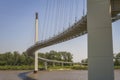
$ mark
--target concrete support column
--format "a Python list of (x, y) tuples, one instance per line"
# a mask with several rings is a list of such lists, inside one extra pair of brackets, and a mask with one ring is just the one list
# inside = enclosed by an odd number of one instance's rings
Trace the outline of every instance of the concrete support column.
[(44, 62), (45, 70), (47, 70), (47, 62)]
[(38, 42), (38, 13), (36, 13), (35, 24), (35, 43)]
[(70, 66), (73, 66), (74, 63), (70, 63)]
[(35, 56), (34, 60), (35, 58), (34, 69), (34, 73), (37, 73), (38, 69), (38, 54), (39, 53), (35, 52)]
[(55, 67), (55, 63), (53, 61), (53, 67)]
[[(39, 42), (38, 41), (38, 13), (36, 13), (35, 24), (35, 43)], [(35, 56), (34, 60), (35, 58), (34, 69), (35, 74), (38, 70), (38, 52), (35, 52)]]
[(111, 11), (110, 0), (87, 0), (87, 10), (88, 8), (87, 17), (87, 21), (88, 37), (88, 80), (114, 80), (114, 76), (113, 59), (113, 55), (112, 38), (112, 34), (111, 17)]
[(62, 67), (64, 66), (64, 63), (61, 63)]

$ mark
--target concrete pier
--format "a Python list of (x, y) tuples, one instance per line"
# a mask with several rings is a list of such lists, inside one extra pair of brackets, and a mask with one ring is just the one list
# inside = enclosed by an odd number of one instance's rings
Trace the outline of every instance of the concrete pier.
[(44, 62), (44, 65), (46, 71), (47, 69), (47, 62)]
[(110, 0), (87, 0), (87, 10), (88, 8), (87, 17), (87, 21), (88, 37), (88, 80), (114, 80), (114, 76), (113, 61), (113, 55), (112, 38), (112, 32), (111, 15), (111, 9)]
[(55, 67), (55, 63), (53, 61), (53, 67)]
[[(35, 43), (39, 42), (38, 41), (38, 13), (36, 13), (35, 16), (36, 16), (35, 21)], [(35, 59), (34, 68), (34, 72), (35, 74), (38, 70), (38, 54), (36, 50), (35, 54), (35, 58), (33, 59)]]

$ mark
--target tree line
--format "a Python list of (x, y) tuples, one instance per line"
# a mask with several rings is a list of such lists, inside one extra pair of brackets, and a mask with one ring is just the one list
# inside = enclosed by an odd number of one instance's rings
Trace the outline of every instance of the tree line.
[[(118, 53), (115, 55), (114, 54), (114, 59), (113, 59), (115, 67), (116, 66), (120, 66), (120, 52)], [(81, 63), (88, 63), (88, 58), (86, 59), (81, 60)]]
[(118, 54), (114, 56), (114, 65), (116, 66), (120, 66), (120, 51)]
[(61, 52), (53, 51), (52, 49), (52, 51), (44, 53), (38, 53), (38, 54), (40, 57), (52, 60), (64, 61), (68, 62), (72, 62), (73, 56), (70, 52), (63, 51)]
[(27, 55), (24, 51), (21, 55), (19, 52), (15, 51), (13, 52), (7, 52), (0, 54), (0, 66), (11, 65), (15, 66), (16, 64), (16, 66), (27, 65), (33, 65), (34, 63), (34, 59), (32, 57), (28, 56)]
[[(73, 55), (69, 52), (63, 51), (59, 52), (52, 50), (50, 52), (42, 53), (38, 53), (38, 54), (40, 57), (52, 60), (62, 61), (69, 62), (73, 62), (72, 59), (73, 59)], [(53, 66), (53, 63), (52, 62), (48, 62), (48, 66)], [(43, 61), (39, 61), (39, 64), (44, 65), (44, 62)], [(58, 65), (58, 66), (62, 64), (60, 63), (54, 63), (54, 65)], [(69, 64), (63, 64), (66, 65), (71, 65)]]
[[(34, 58), (32, 58), (32, 57), (27, 55), (25, 52), (21, 53), (20, 53), (16, 51), (12, 52), (10, 52), (0, 53), (0, 66), (10, 65), (14, 66), (29, 65), (34, 65)], [(48, 59), (61, 61), (72, 62), (73, 56), (70, 52), (63, 51), (61, 52), (53, 51), (52, 49), (52, 51), (44, 53), (40, 53), (40, 51), (38, 54), (40, 57)], [(39, 61), (39, 65), (43, 65), (43, 61)]]

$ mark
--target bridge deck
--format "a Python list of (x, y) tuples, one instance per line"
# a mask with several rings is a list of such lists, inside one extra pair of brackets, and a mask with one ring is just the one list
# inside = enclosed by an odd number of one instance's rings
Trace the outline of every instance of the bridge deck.
[[(87, 16), (88, 15), (84, 16), (80, 19), (82, 20), (80, 20), (74, 24), (66, 30), (55, 36), (49, 39), (42, 42), (38, 42), (29, 48), (28, 48), (26, 52), (28, 52), (26, 53), (31, 56), (35, 55), (33, 54), (35, 51), (45, 47), (59, 43), (64, 42), (68, 40), (72, 39), (85, 34), (87, 33)], [(112, 22), (114, 22), (119, 19), (120, 19), (120, 15), (118, 15), (120, 12), (120, 7), (119, 3), (120, 5), (120, 0), (113, 0), (115, 1), (111, 0), (112, 8), (112, 13), (111, 11), (112, 18)]]

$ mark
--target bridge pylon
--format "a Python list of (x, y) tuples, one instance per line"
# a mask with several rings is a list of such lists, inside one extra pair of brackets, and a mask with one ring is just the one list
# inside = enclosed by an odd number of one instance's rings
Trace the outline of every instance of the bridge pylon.
[(114, 80), (114, 70), (113, 59), (113, 55), (112, 38), (112, 32), (111, 15), (111, 9), (110, 0), (87, 0), (87, 21), (88, 37), (88, 80)]
[[(38, 41), (38, 13), (36, 13), (35, 16), (36, 16), (35, 19), (35, 43), (39, 42)], [(35, 59), (34, 62), (35, 60), (34, 65), (34, 73), (37, 73), (38, 71), (38, 52), (36, 50), (34, 58)]]

